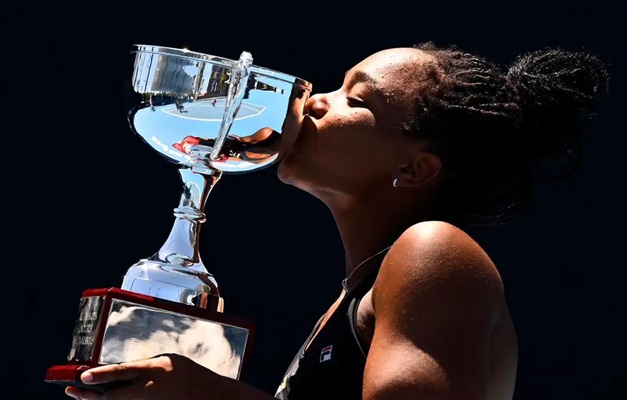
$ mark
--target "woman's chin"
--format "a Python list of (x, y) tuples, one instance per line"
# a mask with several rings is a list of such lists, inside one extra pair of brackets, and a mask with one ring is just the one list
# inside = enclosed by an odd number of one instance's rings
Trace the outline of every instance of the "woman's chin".
[(277, 169), (277, 176), (280, 181), (287, 184), (293, 184), (294, 180), (293, 177), (292, 168), (290, 168), (290, 158), (288, 153), (279, 163)]

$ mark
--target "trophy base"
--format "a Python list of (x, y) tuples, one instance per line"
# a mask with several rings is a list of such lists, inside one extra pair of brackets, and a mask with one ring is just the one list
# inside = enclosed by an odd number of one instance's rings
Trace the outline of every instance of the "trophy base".
[[(54, 365), (47, 370), (45, 382), (101, 392), (114, 386), (108, 385), (100, 386), (82, 384), (80, 374), (90, 368), (148, 358), (167, 353), (181, 354), (218, 374), (235, 379), (240, 379), (248, 356), (254, 327), (250, 321), (208, 309), (187, 305), (115, 288), (103, 288), (85, 290), (80, 301), (70, 349), (65, 365)], [(115, 387), (126, 385), (130, 382), (117, 382)]]
[(81, 365), (58, 365), (50, 367), (47, 371), (45, 382), (66, 386), (69, 386), (98, 393), (102, 393), (109, 390), (126, 386), (132, 382), (126, 381), (118, 381), (105, 384), (101, 384), (89, 385), (82, 382), (80, 376), (83, 372), (99, 365), (96, 364), (92, 365), (83, 364)]

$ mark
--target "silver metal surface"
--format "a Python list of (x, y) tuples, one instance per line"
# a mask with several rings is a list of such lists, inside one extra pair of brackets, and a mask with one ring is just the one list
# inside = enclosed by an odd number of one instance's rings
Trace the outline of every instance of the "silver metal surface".
[[(125, 300), (113, 298), (107, 314), (103, 314), (104, 296), (92, 296), (81, 299), (78, 318), (75, 327), (68, 362), (96, 362), (100, 364), (110, 364), (147, 358), (166, 353), (176, 353), (187, 357), (219, 374), (236, 379), (240, 377), (244, 359), (244, 354), (250, 333), (247, 328), (177, 313)], [(100, 346), (96, 350), (98, 329), (104, 323), (104, 332)], [(92, 359), (95, 353), (100, 355), (97, 360)]]
[(281, 160), (295, 142), (304, 117), (305, 105), (311, 93), (312, 86), (309, 82), (291, 75), (254, 65), (252, 55), (243, 51), (238, 61), (182, 49), (148, 45), (136, 45), (132, 84), (133, 95), (137, 100), (128, 113), (128, 120), (131, 127), (151, 148), (178, 166), (183, 187), (179, 206), (174, 209), (175, 221), (169, 236), (160, 250), (151, 257), (141, 260), (127, 270), (120, 288), (131, 291), (194, 306), (207, 307), (207, 295), (217, 296), (220, 300), (217, 311), (222, 311), (222, 300), (219, 296), (218, 285), (212, 274), (208, 272), (198, 252), (199, 231), (206, 218), (204, 210), (207, 197), (222, 175), (245, 173), (261, 169)]
[(303, 79), (252, 64), (252, 54), (243, 51), (239, 61), (175, 48), (146, 45), (136, 45), (132, 85), (134, 92), (141, 95), (128, 116), (132, 128), (155, 150), (174, 163), (186, 165), (215, 168), (226, 173), (248, 172), (267, 166), (275, 162), (281, 151), (289, 149), (294, 141), (303, 118), (305, 103), (309, 96), (312, 85)]

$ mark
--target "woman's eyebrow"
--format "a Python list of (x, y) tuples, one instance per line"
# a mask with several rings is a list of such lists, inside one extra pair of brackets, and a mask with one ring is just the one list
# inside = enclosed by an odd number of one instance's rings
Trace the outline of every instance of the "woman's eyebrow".
[(372, 90), (376, 92), (378, 91), (378, 80), (368, 73), (362, 70), (347, 70), (344, 75), (346, 77), (350, 72), (352, 75), (352, 79), (353, 79), (361, 83), (364, 83), (371, 87)]

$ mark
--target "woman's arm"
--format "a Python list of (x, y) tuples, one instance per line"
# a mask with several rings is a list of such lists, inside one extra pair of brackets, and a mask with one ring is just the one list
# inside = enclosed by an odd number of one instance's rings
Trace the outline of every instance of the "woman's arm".
[(470, 237), (451, 225), (440, 222), (420, 223), (406, 231), (389, 251), (382, 265), (373, 290), (373, 302), (376, 320), (374, 333), (365, 368), (363, 395), (364, 400), (422, 399), (439, 400), (449, 399), (462, 400), (485, 399), (488, 383), (491, 329), (503, 307), (504, 296), (501, 279), (489, 257)]

